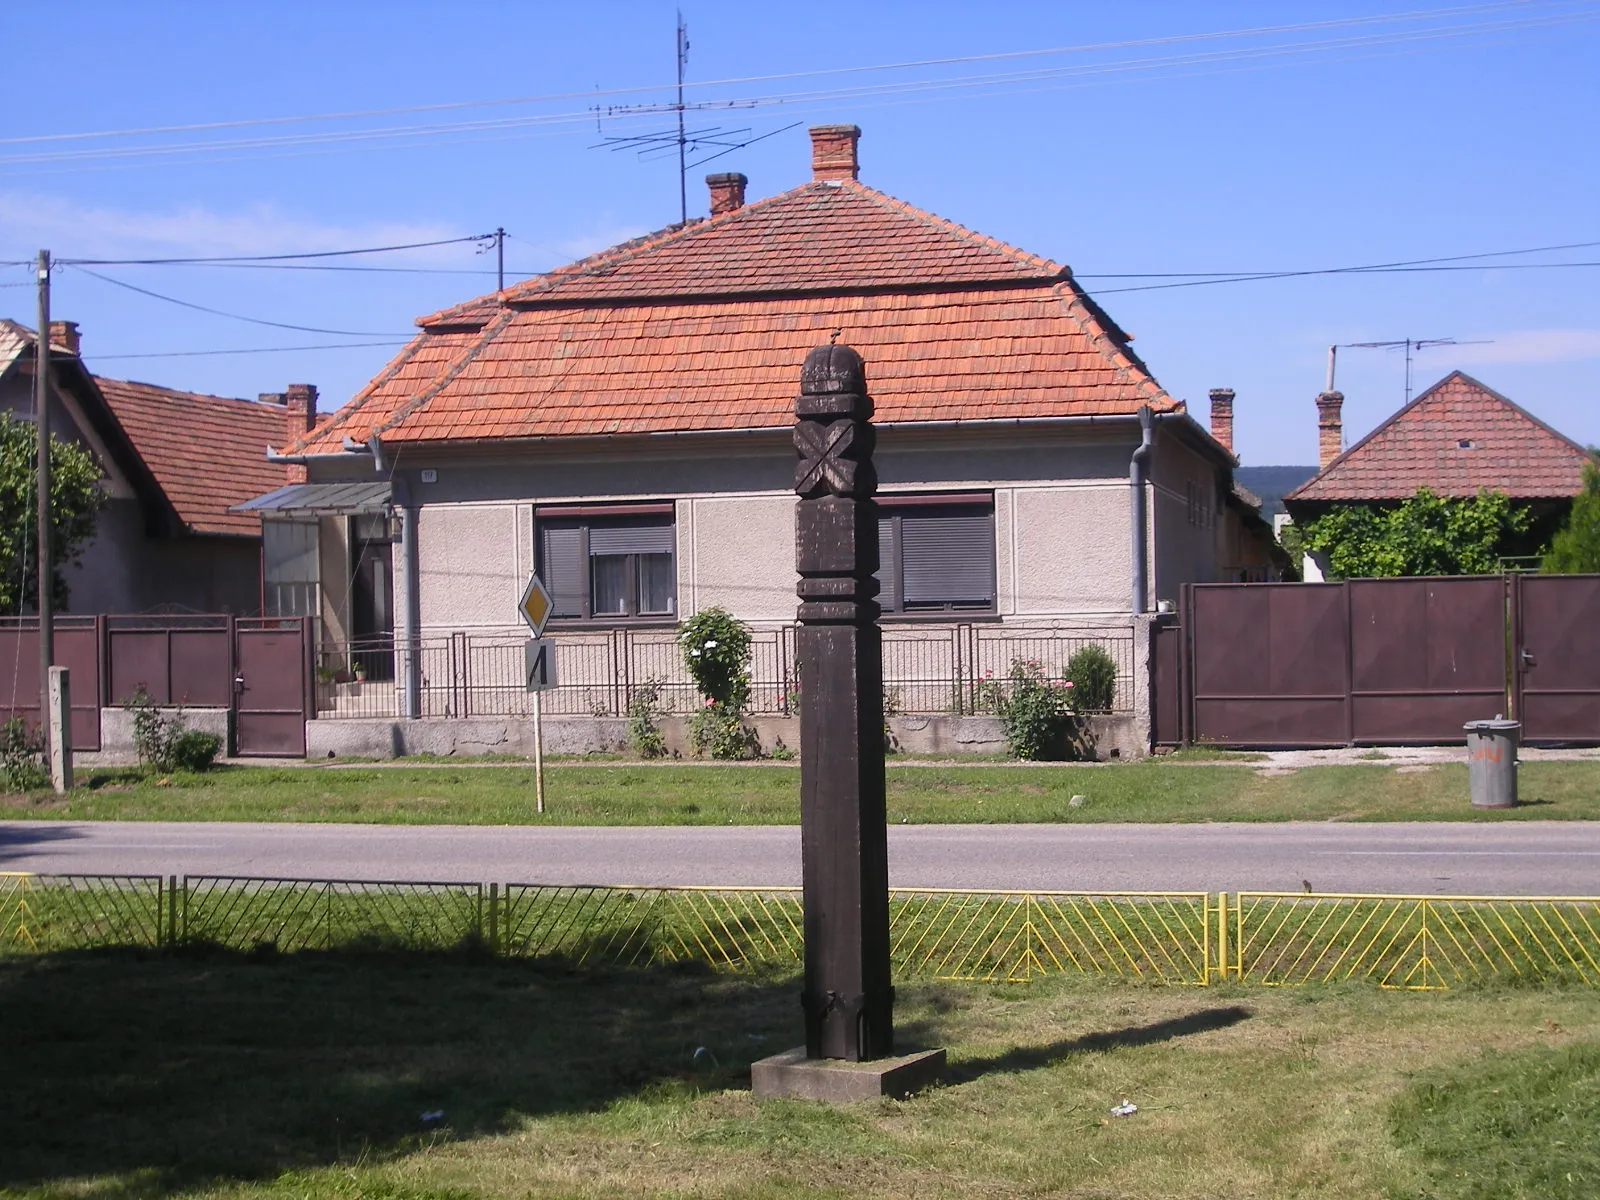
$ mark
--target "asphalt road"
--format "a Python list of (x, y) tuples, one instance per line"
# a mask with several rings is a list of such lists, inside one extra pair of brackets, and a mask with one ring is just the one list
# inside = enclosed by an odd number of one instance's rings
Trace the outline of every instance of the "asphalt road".
[[(889, 828), (890, 879), (894, 886), (1040, 890), (1302, 890), (1306, 881), (1318, 892), (1392, 892), (1469, 895), (1600, 895), (1600, 823), (1510, 822), (1491, 824), (1409, 823), (1378, 824), (1042, 825), (894, 826)], [(793, 826), (621, 828), (0, 821), (0, 870), (44, 873), (203, 874), (380, 880), (671, 885), (779, 885), (800, 883), (799, 831)]]

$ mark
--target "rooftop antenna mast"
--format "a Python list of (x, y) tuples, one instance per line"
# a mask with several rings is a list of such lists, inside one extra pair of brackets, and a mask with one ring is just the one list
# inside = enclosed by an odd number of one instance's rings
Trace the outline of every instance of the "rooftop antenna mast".
[(683, 87), (689, 45), (686, 26), (681, 11), (676, 10), (676, 91), (677, 145), (680, 191), (680, 223), (687, 223), (686, 197), (686, 142)]
[[(736, 140), (751, 133), (751, 128), (726, 129), (712, 126), (691, 130), (686, 127), (685, 114), (690, 111), (721, 110), (750, 106), (750, 102), (734, 101), (684, 102), (684, 87), (690, 44), (683, 15), (679, 9), (676, 27), (676, 82), (675, 101), (670, 104), (617, 105), (594, 108), (600, 140), (588, 148), (613, 150), (634, 149), (641, 158), (655, 157), (676, 147), (679, 179), (680, 225), (687, 222), (687, 170), (798, 126), (802, 122), (795, 122), (765, 134)], [(676, 116), (676, 130), (621, 136), (604, 136), (601, 116), (636, 116), (669, 112)], [(687, 161), (691, 152), (698, 153), (705, 148), (716, 148), (714, 152), (693, 162)]]
[(1326, 391), (1334, 391), (1334, 374), (1337, 348), (1367, 348), (1391, 350), (1403, 349), (1405, 358), (1404, 389), (1404, 400), (1408, 405), (1412, 397), (1414, 353), (1421, 350), (1441, 346), (1490, 344), (1492, 340), (1459, 341), (1454, 338), (1407, 339), (1330, 345)]

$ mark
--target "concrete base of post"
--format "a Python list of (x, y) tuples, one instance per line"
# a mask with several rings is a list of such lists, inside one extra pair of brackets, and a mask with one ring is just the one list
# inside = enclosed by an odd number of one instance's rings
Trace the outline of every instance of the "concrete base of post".
[(71, 711), (69, 671), (66, 667), (52, 666), (49, 671), (48, 688), (49, 771), (53, 789), (59, 793), (71, 790), (73, 783), (70, 715)]
[(933, 1084), (946, 1063), (946, 1050), (934, 1049), (862, 1062), (807, 1058), (804, 1045), (755, 1062), (751, 1066), (752, 1092), (759, 1098), (792, 1098), (847, 1102), (885, 1097), (900, 1099)]

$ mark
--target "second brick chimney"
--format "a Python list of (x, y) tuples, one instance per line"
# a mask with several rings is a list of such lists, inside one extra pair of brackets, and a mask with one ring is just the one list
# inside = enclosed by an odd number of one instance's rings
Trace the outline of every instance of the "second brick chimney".
[[(318, 390), (313, 384), (288, 384), (281, 397), (286, 409), (285, 446), (293, 443), (315, 428), (317, 420), (317, 402)], [(289, 464), (287, 470), (288, 483), (306, 482), (307, 472), (303, 465)]]
[(1343, 393), (1336, 391), (1325, 391), (1317, 396), (1316, 401), (1318, 412), (1319, 469), (1326, 469), (1330, 463), (1342, 453), (1343, 446), (1342, 419), (1342, 409)]
[(52, 347), (60, 347), (75, 356), (79, 354), (81, 341), (78, 323), (70, 321), (51, 321), (49, 327), (49, 340)]
[(858, 178), (857, 146), (861, 131), (856, 125), (823, 125), (809, 128), (812, 146), (813, 181), (831, 181), (854, 180)]
[(744, 174), (735, 172), (709, 174), (705, 177), (710, 193), (710, 215), (714, 217), (743, 208), (745, 201), (745, 193), (748, 180)]
[(1233, 452), (1233, 405), (1236, 392), (1230, 388), (1214, 388), (1209, 391), (1210, 405), (1210, 431), (1213, 437), (1229, 451)]

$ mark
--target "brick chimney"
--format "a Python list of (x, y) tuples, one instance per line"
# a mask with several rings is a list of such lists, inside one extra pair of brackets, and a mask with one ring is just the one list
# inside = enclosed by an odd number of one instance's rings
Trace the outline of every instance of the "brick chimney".
[(714, 217), (743, 208), (745, 201), (745, 193), (748, 180), (744, 174), (735, 172), (710, 174), (705, 177), (710, 193), (710, 215)]
[(1319, 458), (1319, 469), (1325, 469), (1343, 450), (1342, 415), (1343, 393), (1336, 391), (1326, 391), (1317, 395)]
[(52, 347), (62, 348), (72, 355), (77, 356), (80, 352), (80, 335), (78, 323), (70, 321), (51, 321), (49, 327), (49, 341)]
[(813, 181), (831, 181), (854, 180), (858, 178), (858, 165), (857, 145), (861, 131), (857, 125), (826, 125), (809, 128), (812, 146)]
[[(288, 384), (286, 391), (280, 395), (286, 410), (286, 446), (297, 440), (316, 427), (317, 419), (317, 389), (313, 384)], [(307, 481), (307, 471), (303, 465), (289, 464), (287, 468), (287, 482), (294, 483)]]
[(1214, 388), (1209, 391), (1210, 405), (1210, 431), (1213, 437), (1229, 451), (1233, 452), (1233, 405), (1236, 392), (1230, 388)]

